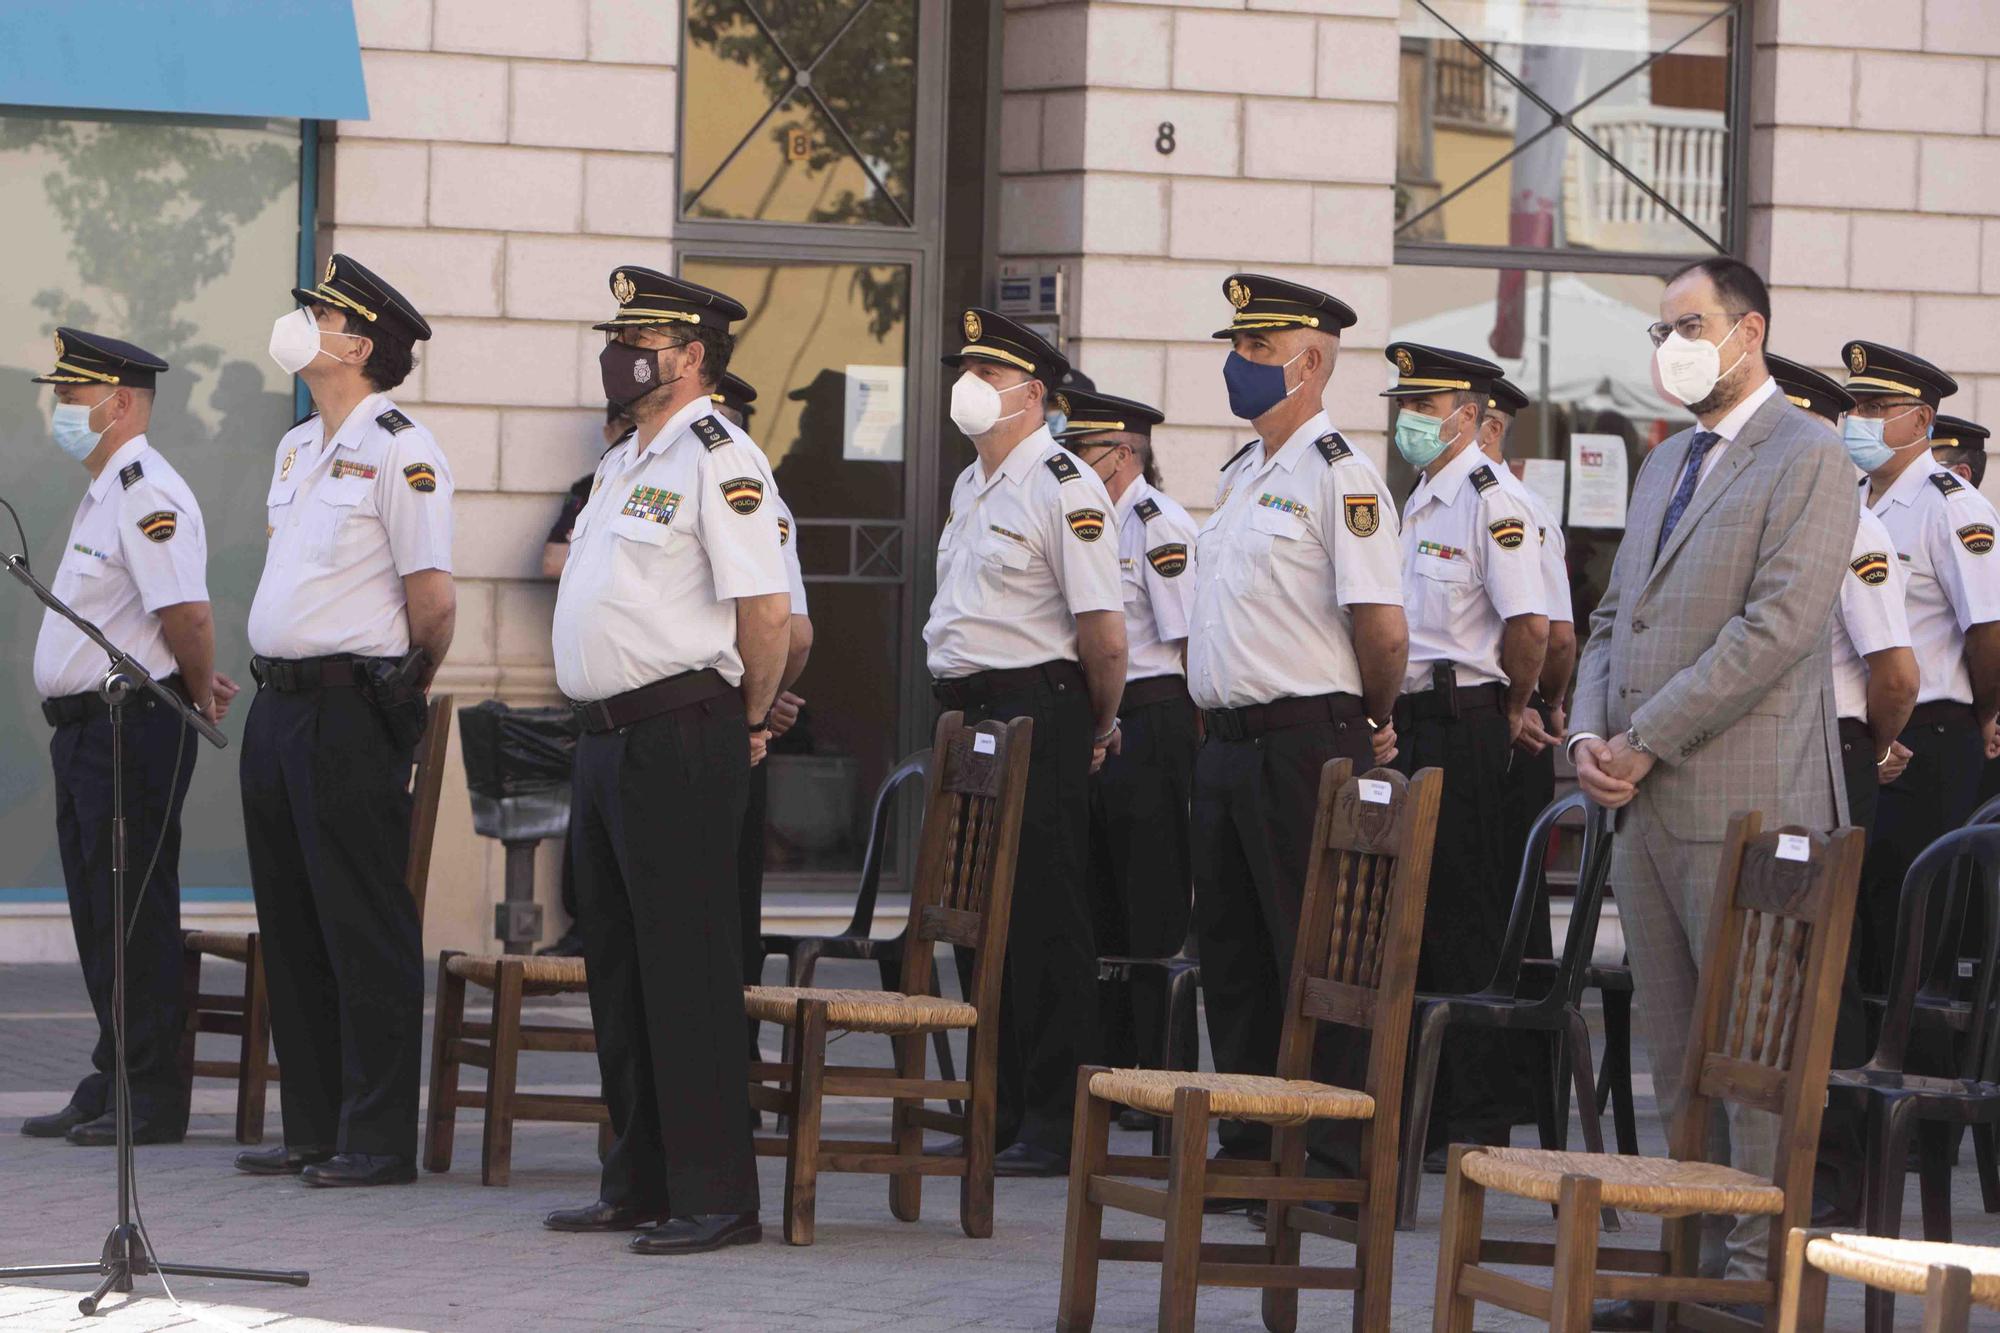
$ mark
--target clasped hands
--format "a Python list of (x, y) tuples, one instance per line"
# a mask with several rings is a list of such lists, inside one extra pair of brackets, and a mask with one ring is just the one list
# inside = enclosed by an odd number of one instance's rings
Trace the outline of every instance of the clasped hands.
[(1623, 734), (1608, 742), (1593, 737), (1577, 742), (1573, 754), (1580, 787), (1590, 799), (1606, 809), (1620, 809), (1632, 800), (1639, 785), (1657, 762), (1654, 755), (1633, 748)]

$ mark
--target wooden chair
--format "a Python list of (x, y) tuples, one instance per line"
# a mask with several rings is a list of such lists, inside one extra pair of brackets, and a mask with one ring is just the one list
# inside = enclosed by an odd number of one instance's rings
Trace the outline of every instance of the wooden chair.
[(1923, 1302), (1922, 1333), (1967, 1333), (1974, 1305), (2000, 1312), (2000, 1249), (1794, 1229), (1786, 1251), (1781, 1333), (1819, 1333), (1823, 1329), (1829, 1275), (1860, 1282), (1870, 1290), (1921, 1297)]
[[(1425, 1144), (1445, 1037), (1454, 1029), (1511, 1032), (1543, 1033), (1551, 1054), (1547, 1084), (1538, 1089), (1538, 1120), (1543, 1148), (1567, 1146), (1567, 1099), (1560, 1090), (1566, 1070), (1575, 1083), (1587, 1151), (1604, 1151), (1588, 1029), (1579, 1005), (1594, 947), (1604, 889), (1609, 872), (1612, 834), (1610, 814), (1576, 791), (1554, 802), (1538, 815), (1529, 832), (1518, 883), (1495, 974), (1483, 990), (1465, 995), (1419, 995), (1415, 1001), (1414, 1056), (1408, 1083), (1410, 1107), (1404, 1123), (1398, 1208), (1400, 1229), (1414, 1227)], [(1535, 915), (1548, 909), (1549, 875), (1546, 863), (1552, 835), (1563, 819), (1582, 814), (1583, 846), (1572, 910), (1560, 958), (1553, 960), (1529, 959), (1525, 956)]]
[[(522, 1012), (525, 998), (587, 992), (586, 961), (576, 957), (512, 955), (472, 955), (449, 949), (440, 954), (423, 1159), (425, 1169), (439, 1174), (451, 1169), (457, 1109), (484, 1110), (480, 1181), (488, 1187), (510, 1184), (513, 1131), (516, 1121), (599, 1124), (599, 1153), (608, 1149), (610, 1117), (601, 1096), (522, 1093), (517, 1091), (518, 1058), (523, 1051), (595, 1053), (595, 1034), (591, 1025), (523, 1023)], [(488, 989), (493, 997), (488, 1022), (466, 1022), (464, 1013), (467, 983)], [(488, 1071), (484, 1088), (460, 1089), (459, 1072), (466, 1063)]]
[[(1104, 1260), (1161, 1263), (1159, 1328), (1193, 1329), (1200, 1284), (1260, 1287), (1266, 1327), (1287, 1332), (1296, 1326), (1298, 1289), (1354, 1290), (1353, 1325), (1358, 1330), (1385, 1330), (1389, 1322), (1395, 1222), (1396, 1158), (1409, 1025), (1443, 774), (1429, 768), (1410, 778), (1382, 768), (1355, 779), (1350, 760), (1335, 760), (1324, 766), (1276, 1076), (1089, 1068), (1079, 1072), (1058, 1328), (1084, 1331), (1094, 1323), (1099, 1263)], [(1308, 1081), (1317, 1026), (1326, 1021), (1372, 1032), (1364, 1089), (1349, 1089)], [(1326, 1179), (1305, 1176), (1305, 1125), (1316, 1118), (1359, 1121), (1364, 1179)], [(1170, 1156), (1111, 1156), (1108, 1127), (1116, 1104), (1174, 1118)], [(1265, 1238), (1258, 1244), (1203, 1243), (1204, 1200), (1243, 1197), (1266, 1199)], [(1210, 1124), (1216, 1118), (1258, 1121), (1274, 1127), (1269, 1161), (1208, 1159)], [(1100, 1234), (1106, 1205), (1164, 1221), (1164, 1241), (1104, 1240)], [(1302, 1231), (1344, 1239), (1356, 1247), (1353, 1267), (1305, 1267), (1299, 1262)], [(1317, 1203), (1355, 1209), (1353, 1221), (1310, 1206)], [(1166, 1179), (1164, 1191), (1125, 1179)]]
[[(1736, 815), (1726, 833), (1684, 1071), (1685, 1100), (1669, 1136), (1673, 1159), (1455, 1145), (1449, 1166), (1434, 1315), (1436, 1333), (1470, 1333), (1478, 1300), (1547, 1321), (1556, 1330), (1588, 1330), (1594, 1297), (1660, 1302), (1665, 1322), (1742, 1327), (1721, 1313), (1670, 1302), (1763, 1305), (1766, 1330), (1777, 1326), (1777, 1282), (1695, 1276), (1701, 1214), (1768, 1215), (1772, 1255), (1807, 1215), (1836, 1006), (1853, 917), (1864, 837), (1859, 828), (1820, 833), (1791, 828), (1764, 835), (1757, 813)], [(1768, 1179), (1702, 1160), (1713, 1104), (1719, 1099), (1777, 1115), (1776, 1167)], [(1557, 1206), (1557, 1238), (1554, 1245), (1483, 1238), (1484, 1196), (1489, 1189)], [(1663, 1216), (1661, 1249), (1599, 1247), (1598, 1212), (1605, 1205)], [(1501, 1274), (1489, 1264), (1551, 1267), (1549, 1287)]]
[[(918, 1220), (924, 1175), (960, 1176), (960, 1222), (968, 1236), (987, 1238), (992, 1232), (994, 1132), (1000, 993), (1033, 726), (1028, 718), (966, 726), (961, 712), (948, 712), (937, 723), (908, 924), (899, 992), (799, 987), (746, 987), (748, 1016), (793, 1028), (790, 1062), (756, 1062), (751, 1067), (750, 1105), (786, 1116), (786, 1134), (756, 1138), (757, 1154), (787, 1158), (785, 1239), (796, 1246), (812, 1243), (817, 1179), (821, 1170), (889, 1174), (891, 1212), (902, 1221)], [(885, 1098), (893, 1102), (891, 1136), (888, 1142), (821, 1138), (822, 1103), (825, 1096)], [(894, 1037), (895, 1068), (827, 1065), (828, 1032), (873, 1032)], [(940, 941), (971, 949), (976, 959), (968, 1002), (933, 996), (935, 947)], [(968, 1071), (964, 1080), (925, 1077), (925, 1035), (954, 1028), (968, 1033)], [(925, 1156), (921, 1137), (925, 1129), (960, 1135), (962, 1147), (955, 1156)], [(945, 1099), (965, 1102), (961, 1115), (929, 1108), (924, 1102)]]
[[(251, 1144), (263, 1141), (268, 1084), (280, 1079), (279, 1067), (271, 1061), (264, 957), (258, 933), (183, 929), (183, 1002), (187, 1017), (180, 1050), (182, 1076), (190, 1088), (193, 1077), (234, 1079), (238, 1086), (234, 1133), (238, 1143)], [(422, 923), (444, 766), (448, 758), (453, 696), (433, 695), (429, 705), (425, 731), (419, 743), (412, 778), (413, 808), (406, 878)], [(199, 987), (203, 956), (219, 957), (243, 964), (244, 978), (241, 994), (203, 993)], [(237, 1036), (238, 1052), (235, 1060), (202, 1060), (195, 1057), (200, 1032)]]

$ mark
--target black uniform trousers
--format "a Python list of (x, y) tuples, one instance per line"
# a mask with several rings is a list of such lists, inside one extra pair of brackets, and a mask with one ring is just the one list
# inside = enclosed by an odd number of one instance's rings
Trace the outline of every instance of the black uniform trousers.
[[(1815, 1196), (1851, 1211), (1859, 1203), (1865, 1160), (1865, 1114), (1854, 1103), (1834, 1099), (1823, 1112), (1815, 1174)], [(1872, 839), (1880, 788), (1872, 733), (1863, 719), (1839, 718), (1842, 769), (1849, 810), (1848, 826), (1861, 828)], [(1865, 1064), (1872, 1054), (1873, 1041), (1860, 982), (1859, 965), (1864, 930), (1857, 928), (1852, 935), (1839, 1001), (1831, 1068), (1850, 1069)]]
[(332, 687), (289, 692), (260, 688), (247, 718), (241, 763), (246, 840), (266, 967), (272, 1037), (279, 1064), (285, 1146), (415, 1158), (424, 992), (421, 924), (407, 881), (414, 747), (397, 744), (376, 705), (358, 688)]
[[(1360, 773), (1373, 766), (1372, 736), (1355, 699), (1352, 719), (1324, 720), (1272, 730), (1246, 740), (1223, 740), (1211, 730), (1196, 755), (1190, 826), (1195, 875), (1194, 920), (1202, 966), (1202, 986), (1212, 1053), (1218, 1072), (1274, 1075), (1309, 861), (1322, 767), (1333, 758), (1348, 758)], [(1322, 1023), (1313, 1054), (1312, 1077), (1321, 1081), (1359, 1088), (1366, 1072), (1368, 1042), (1364, 1033)], [(1308, 1152), (1322, 1165), (1349, 1175), (1359, 1175), (1359, 1129), (1345, 1122), (1315, 1121), (1308, 1128)], [(1223, 1154), (1234, 1157), (1267, 1157), (1271, 1146), (1268, 1125), (1223, 1120), (1219, 1127)]]
[[(1066, 1158), (1070, 1149), (1076, 1068), (1100, 1059), (1096, 1001), (1097, 951), (1083, 885), (1087, 857), (1090, 763), (1095, 720), (1081, 668), (1072, 662), (1047, 663), (1033, 682), (962, 706), (967, 723), (1030, 717), (1034, 725), (1003, 976), (995, 1128), (996, 1151), (1019, 1141)], [(955, 955), (962, 987), (969, 991), (974, 958), (962, 948)]]
[(749, 1124), (737, 848), (749, 782), (749, 741), (740, 700), (732, 692), (610, 731), (582, 735), (576, 753), (570, 834), (598, 1060), (614, 1138), (603, 1164), (600, 1197), (610, 1203), (688, 1215), (755, 1213), (760, 1203)]
[[(144, 695), (126, 708), (123, 721), (124, 809), (126, 820), (126, 919), (130, 927), (127, 949), (125, 1007), (128, 1073), (134, 1123), (177, 1131), (186, 1128), (188, 1090), (177, 1063), (185, 1014), (182, 1006), (179, 863), (181, 810), (200, 743), (176, 715)], [(92, 1071), (81, 1080), (70, 1101), (94, 1119), (114, 1106), (114, 912), (112, 875), (113, 791), (111, 726), (107, 713), (56, 727), (49, 743), (55, 783), (58, 840), (75, 940), (99, 1030), (91, 1058)], [(141, 885), (156, 844), (160, 855), (149, 884)]]
[[(738, 936), (743, 968), (743, 982), (747, 985), (761, 984), (764, 958), (761, 936), (764, 868), (768, 811), (768, 760), (750, 769), (745, 813), (739, 834), (737, 869), (739, 915)], [(757, 1039), (759, 1023), (748, 1018), (746, 1056), (754, 1062), (759, 1058)]]
[[(1517, 749), (1511, 752), (1511, 766), (1502, 785), (1504, 866), (1508, 884), (1517, 888), (1532, 824), (1555, 799), (1557, 746), (1550, 746), (1533, 756)], [(1555, 956), (1548, 899), (1542, 898), (1531, 924), (1526, 946), (1526, 957), (1549, 959)], [(1530, 700), (1529, 707), (1547, 728), (1551, 712), (1537, 696)]]
[[(1465, 994), (1487, 986), (1497, 965), (1513, 897), (1518, 862), (1506, 858), (1505, 809), (1512, 751), (1500, 685), (1458, 691), (1457, 717), (1452, 717), (1435, 690), (1402, 697), (1396, 709), (1400, 769), (1410, 774), (1429, 766), (1443, 770), (1443, 782), (1417, 982), (1420, 992)], [(1438, 1074), (1426, 1150), (1455, 1142), (1506, 1143), (1511, 1125), (1534, 1122), (1538, 1081), (1548, 1077), (1548, 1044), (1541, 1034), (1461, 1030), (1447, 1035)]]
[[(1089, 882), (1097, 951), (1103, 956), (1172, 957), (1186, 941), (1190, 921), (1192, 877), (1188, 826), (1196, 737), (1196, 713), (1181, 677), (1163, 677), (1177, 688), (1171, 696), (1121, 710), (1121, 749), (1107, 759), (1090, 783)], [(1141, 982), (1101, 983), (1100, 1021), (1105, 1063), (1120, 1067), (1157, 1067), (1163, 1051), (1164, 990), (1153, 977)], [(1190, 1069), (1192, 1052), (1173, 1053)]]

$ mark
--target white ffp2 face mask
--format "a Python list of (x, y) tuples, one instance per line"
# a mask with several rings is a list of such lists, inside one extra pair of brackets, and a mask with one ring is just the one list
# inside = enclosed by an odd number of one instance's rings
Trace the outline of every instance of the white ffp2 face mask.
[[(286, 374), (297, 375), (319, 355), (333, 356), (320, 346), (321, 332), (333, 333), (319, 328), (310, 310), (301, 307), (274, 320), (267, 352)], [(341, 332), (333, 335), (358, 339), (362, 336)]]
[(953, 424), (969, 437), (977, 438), (988, 433), (1000, 423), (1022, 414), (1025, 409), (1002, 416), (1000, 412), (1002, 394), (1026, 386), (1028, 380), (1000, 391), (974, 373), (967, 371), (954, 384), (951, 397), (950, 413)]
[[(1656, 366), (1662, 387), (1683, 405), (1691, 405), (1707, 398), (1722, 376), (1733, 371), (1742, 354), (1725, 369), (1720, 366), (1720, 343), (1710, 343), (1704, 339), (1688, 340), (1676, 330), (1655, 351)], [(1740, 318), (1721, 342), (1726, 343), (1741, 323)]]

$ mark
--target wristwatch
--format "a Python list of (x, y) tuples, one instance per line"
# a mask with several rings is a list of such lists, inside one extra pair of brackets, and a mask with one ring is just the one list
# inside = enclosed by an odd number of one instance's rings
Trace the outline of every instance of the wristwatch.
[(753, 735), (769, 731), (768, 713), (764, 718), (748, 724), (748, 731)]
[(1636, 752), (1650, 756), (1655, 754), (1638, 735), (1635, 728), (1628, 727), (1624, 737), (1629, 747)]

